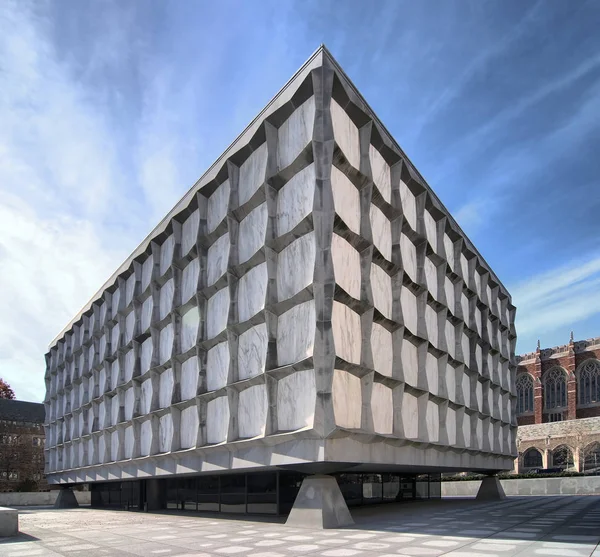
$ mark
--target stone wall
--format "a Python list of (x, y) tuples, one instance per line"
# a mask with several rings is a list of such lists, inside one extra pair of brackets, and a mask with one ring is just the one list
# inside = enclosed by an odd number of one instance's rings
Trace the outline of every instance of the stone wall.
[[(45, 506), (54, 504), (58, 495), (58, 490), (43, 492), (12, 492), (0, 493), (0, 506), (12, 507), (17, 506)], [(90, 505), (91, 501), (91, 492), (87, 491), (74, 491), (77, 500), (80, 505)]]
[[(517, 496), (538, 495), (579, 495), (600, 494), (600, 476), (545, 478), (500, 480), (507, 495)], [(441, 483), (442, 491), (442, 497), (475, 497), (482, 481), (450, 481)]]

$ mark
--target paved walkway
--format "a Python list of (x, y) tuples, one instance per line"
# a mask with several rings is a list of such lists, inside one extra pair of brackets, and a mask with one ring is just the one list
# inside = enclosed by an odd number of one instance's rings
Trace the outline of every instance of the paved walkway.
[(560, 497), (517, 497), (496, 503), (479, 503), (473, 500), (427, 501), (354, 509), (355, 527), (336, 530), (317, 530), (289, 528), (278, 522), (199, 516), (188, 514), (150, 514), (86, 509), (66, 510), (37, 509), (23, 510), (20, 518), (21, 536), (0, 541), (0, 556), (5, 557), (63, 556), (78, 557), (121, 556), (238, 557), (288, 557), (293, 555), (328, 557), (424, 556), (479, 557), (545, 556), (568, 557), (600, 556), (600, 496), (564, 496)]

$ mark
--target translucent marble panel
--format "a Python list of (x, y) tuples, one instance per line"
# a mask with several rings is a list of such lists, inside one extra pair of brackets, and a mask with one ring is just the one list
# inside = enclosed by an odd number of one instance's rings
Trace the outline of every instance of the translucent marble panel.
[(335, 141), (351, 165), (356, 169), (360, 169), (360, 154), (358, 129), (341, 106), (336, 101), (332, 99), (331, 104), (331, 114)]
[(209, 198), (207, 206), (207, 232), (210, 233), (221, 223), (227, 214), (230, 192), (230, 188), (229, 179), (222, 183)]
[(238, 432), (240, 438), (250, 438), (264, 435), (266, 427), (266, 423), (268, 407), (266, 388), (264, 384), (260, 384), (246, 389), (239, 393), (238, 408)]
[(264, 309), (265, 304), (268, 279), (267, 265), (265, 262), (247, 271), (245, 275), (241, 277), (238, 283), (238, 316), (239, 322), (244, 322)]
[(401, 204), (405, 220), (411, 226), (412, 230), (417, 231), (417, 219), (416, 200), (414, 195), (405, 183), (401, 179), (400, 184), (400, 190)]
[(427, 380), (428, 389), (432, 394), (437, 395), (439, 394), (439, 374), (438, 359), (434, 355), (427, 351), (425, 365)]
[(448, 407), (446, 411), (446, 417), (445, 421), (440, 424), (441, 430), (446, 434), (449, 446), (455, 446), (457, 442), (457, 430), (456, 425), (457, 419), (456, 412), (452, 407)]
[(198, 286), (198, 282), (200, 267), (200, 262), (198, 258), (194, 259), (183, 269), (181, 283), (181, 303), (184, 304), (192, 298), (196, 294)]
[(101, 361), (106, 357), (107, 339), (106, 335), (102, 335), (100, 338), (99, 343), (99, 348), (98, 352), (99, 354), (99, 358)]
[(196, 405), (193, 405), (182, 410), (180, 416), (180, 443), (182, 449), (192, 448), (196, 446), (199, 426), (199, 422), (198, 411)]
[(461, 292), (460, 299), (460, 303), (463, 316), (463, 319), (468, 325), (470, 313), (469, 308), (469, 300), (464, 293), (465, 292)]
[(159, 297), (159, 320), (164, 319), (171, 311), (173, 307), (174, 289), (174, 279), (170, 279), (161, 287)]
[(332, 394), (335, 422), (337, 426), (345, 428), (352, 428), (357, 429), (361, 427), (361, 405), (357, 403), (362, 400), (361, 389), (361, 379), (343, 370), (334, 369), (332, 388)]
[(120, 308), (120, 290), (118, 287), (113, 293), (111, 297), (111, 318), (114, 319), (116, 318)]
[(350, 230), (357, 234), (360, 234), (360, 198), (359, 191), (349, 179), (339, 170), (334, 165), (331, 169), (331, 180), (335, 210)]
[(392, 244), (391, 233), (391, 224), (387, 217), (383, 214), (379, 208), (372, 204), (370, 210), (370, 218), (374, 244), (383, 256), (389, 261), (391, 261)]
[(474, 311), (475, 323), (475, 328), (477, 332), (480, 337), (482, 336), (482, 314), (480, 309), (476, 307), (475, 307)]
[(248, 216), (242, 220), (239, 226), (239, 235), (238, 239), (239, 247), (238, 257), (240, 265), (251, 258), (265, 243), (268, 215), (266, 203), (263, 203), (252, 211)]
[(171, 413), (169, 413), (160, 417), (159, 424), (159, 450), (161, 453), (166, 452), (171, 452), (173, 445), (173, 440), (174, 428), (173, 417)]
[(483, 409), (483, 386), (481, 382), (476, 380), (475, 385), (475, 399), (476, 409), (480, 411), (480, 413)]
[(147, 420), (142, 422), (140, 426), (140, 452), (142, 456), (150, 456), (152, 449), (153, 437), (152, 424), (151, 420)]
[(390, 167), (376, 148), (372, 144), (369, 147), (369, 155), (373, 180), (382, 197), (389, 203), (391, 203), (391, 176)]
[(313, 129), (315, 114), (315, 97), (311, 97), (294, 111), (290, 117), (281, 125), (278, 131), (278, 145), (277, 149), (278, 161), (278, 168), (281, 169), (285, 168), (291, 164), (308, 144), (312, 141)]
[(375, 264), (372, 264), (370, 274), (371, 286), (374, 305), (377, 310), (385, 317), (392, 320), (392, 279), (382, 268)]
[(239, 379), (241, 380), (256, 376), (264, 372), (266, 362), (268, 343), (268, 338), (267, 329), (265, 324), (260, 324), (251, 328), (240, 335), (238, 339), (238, 369)]
[(393, 434), (393, 401), (392, 390), (388, 387), (380, 383), (374, 383), (372, 387), (371, 404), (371, 409), (374, 431), (381, 434)]
[(151, 324), (153, 311), (153, 296), (149, 296), (143, 301), (142, 305), (140, 323), (140, 332), (144, 332), (147, 331)]
[(206, 431), (207, 441), (210, 445), (226, 441), (228, 432), (230, 413), (227, 397), (223, 396), (209, 401), (207, 405)]
[(455, 271), (454, 249), (454, 245), (452, 241), (448, 235), (444, 234), (443, 238), (445, 254), (446, 261), (447, 261), (451, 270)]
[(417, 386), (418, 378), (418, 347), (408, 340), (404, 338), (401, 345), (401, 354), (402, 368), (405, 382), (412, 386)]
[(127, 422), (133, 418), (136, 400), (135, 397), (136, 397), (135, 388), (131, 387), (125, 391), (124, 409), (125, 419)]
[(424, 271), (427, 289), (435, 300), (438, 301), (440, 300), (440, 294), (438, 291), (438, 269), (433, 262), (429, 257), (425, 257)]
[(183, 314), (181, 321), (181, 352), (184, 353), (196, 345), (198, 338), (198, 332), (200, 320), (200, 315), (197, 307), (193, 307)]
[(134, 426), (129, 426), (125, 429), (124, 442), (124, 459), (130, 459), (137, 455), (134, 454), (135, 438)]
[(163, 243), (160, 250), (160, 274), (162, 277), (170, 267), (173, 260), (175, 241), (174, 236), (170, 235)]
[(455, 327), (450, 321), (446, 321), (444, 325), (445, 327), (445, 335), (447, 351), (452, 358), (456, 358), (456, 334)]
[(151, 379), (147, 379), (141, 383), (140, 396), (140, 414), (147, 414), (151, 411), (152, 407), (153, 388)]
[(292, 177), (279, 191), (277, 199), (277, 216), (276, 218), (277, 234), (282, 235), (288, 232), (294, 228), (307, 216), (311, 213), (313, 209), (315, 182), (315, 169), (313, 163)]
[(227, 232), (213, 243), (208, 250), (207, 259), (207, 285), (209, 286), (215, 283), (227, 270), (229, 257), (230, 243), (229, 235)]
[(120, 448), (121, 446), (119, 438), (119, 432), (115, 431), (110, 435), (111, 443), (110, 456), (110, 460), (114, 462), (115, 461), (120, 460)]
[(207, 367), (206, 371), (207, 389), (209, 392), (224, 387), (227, 383), (227, 379), (228, 375), (230, 358), (228, 344), (227, 342), (222, 342), (210, 349), (207, 353)]
[(464, 254), (465, 253), (461, 253), (460, 258), (460, 270), (461, 268), (462, 277), (465, 281), (466, 283), (469, 278), (469, 267), (468, 262)]
[(473, 275), (474, 279), (474, 281), (475, 291), (480, 299), (482, 298), (482, 280), (481, 276), (479, 272), (475, 271)]
[(401, 286), (401, 305), (403, 318), (405, 327), (413, 334), (417, 334), (418, 326), (417, 298), (414, 293), (405, 286)]
[(405, 438), (410, 439), (417, 439), (419, 435), (419, 424), (418, 399), (416, 396), (409, 392), (405, 391), (402, 398), (401, 410), (404, 433)]
[(136, 320), (135, 316), (135, 312), (132, 310), (127, 316), (125, 320), (124, 343), (126, 346), (133, 339)]
[(483, 360), (482, 349), (481, 347), (478, 343), (475, 347), (475, 371), (480, 374), (482, 373), (483, 369)]
[(110, 380), (110, 389), (112, 390), (116, 388), (120, 383), (120, 367), (118, 358), (111, 363)]
[(429, 400), (427, 403), (426, 418), (425, 416), (426, 423), (427, 441), (432, 442), (439, 442), (439, 429), (440, 425), (439, 408), (437, 404), (433, 401)]
[(373, 323), (371, 335), (371, 345), (375, 370), (383, 375), (391, 377), (393, 368), (393, 354), (392, 333), (377, 323)]
[(456, 394), (456, 371), (454, 367), (447, 363), (446, 370), (446, 384), (448, 401), (449, 400), (458, 404), (458, 400)]
[(239, 183), (238, 198), (240, 206), (247, 202), (265, 181), (266, 176), (267, 154), (267, 145), (264, 143), (255, 150), (241, 166), (239, 172)]
[(108, 390), (107, 375), (107, 371), (105, 367), (103, 366), (100, 370), (98, 376), (99, 396)]
[(332, 327), (335, 346), (335, 352), (337, 356), (351, 363), (360, 364), (361, 346), (361, 323), (359, 315), (344, 304), (334, 301), (332, 315)]
[(181, 249), (181, 256), (185, 256), (195, 244), (197, 240), (200, 218), (199, 209), (196, 209), (184, 222), (182, 226)]
[(315, 383), (314, 370), (307, 370), (294, 373), (279, 380), (277, 387), (277, 409), (278, 431), (288, 431), (300, 429), (306, 427), (312, 427), (314, 418), (316, 399), (316, 388)]
[(229, 288), (225, 287), (212, 296), (207, 303), (206, 330), (207, 338), (209, 339), (213, 338), (226, 328), (228, 320), (230, 299)]
[(438, 330), (439, 324), (438, 319), (438, 315), (435, 311), (428, 303), (425, 307), (425, 321), (427, 332), (427, 337), (429, 341), (434, 347), (439, 348), (439, 335)]
[(316, 246), (315, 245), (314, 233), (312, 232), (301, 237), (293, 242), (279, 253), (278, 258), (277, 287), (278, 297), (280, 301), (290, 298), (308, 286), (313, 282)]
[(87, 451), (88, 457), (87, 464), (89, 465), (93, 465), (96, 461), (96, 454), (95, 439), (91, 437), (88, 441), (88, 446)]
[(463, 333), (461, 337), (461, 344), (462, 356), (463, 356), (462, 360), (465, 364), (469, 365), (470, 361), (470, 340), (467, 335)]
[(332, 237), (332, 242), (331, 251), (333, 262), (336, 283), (355, 299), (360, 299), (361, 279), (360, 254), (354, 247), (340, 236), (334, 233)]
[(159, 360), (159, 364), (163, 364), (170, 359), (173, 351), (173, 345), (174, 333), (172, 324), (169, 324), (160, 331), (160, 335)]
[(199, 373), (198, 358), (193, 356), (181, 364), (181, 400), (187, 400), (195, 397), (198, 390)]
[(277, 338), (278, 365), (280, 366), (304, 360), (306, 358), (312, 356), (315, 336), (316, 321), (314, 299), (298, 305), (278, 317)]
[(165, 370), (160, 374), (159, 385), (159, 404), (160, 408), (165, 408), (171, 405), (174, 387), (174, 377), (173, 370), (169, 368)]
[(429, 212), (430, 211), (424, 210), (424, 219), (425, 231), (426, 237), (434, 252), (438, 253), (437, 230), (437, 223)]
[(140, 364), (140, 371), (142, 375), (149, 370), (151, 366), (152, 362), (153, 350), (153, 343), (152, 338), (148, 338), (143, 342), (141, 347)]
[(455, 290), (454, 285), (447, 276), (444, 279), (444, 288), (446, 299), (446, 304), (448, 308), (453, 315), (455, 314), (455, 302), (456, 304), (455, 295)]
[(416, 247), (406, 235), (401, 234), (400, 239), (400, 249), (402, 260), (403, 269), (414, 283), (418, 282), (417, 274)]

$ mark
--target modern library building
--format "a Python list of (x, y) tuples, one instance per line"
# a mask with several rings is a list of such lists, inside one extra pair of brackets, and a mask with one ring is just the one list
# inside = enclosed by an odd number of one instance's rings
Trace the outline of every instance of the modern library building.
[(53, 342), (46, 357), (46, 471), (49, 482), (66, 487), (91, 483), (93, 506), (283, 514), (334, 502), (337, 506), (440, 496), (440, 472), (468, 471), (491, 473), (512, 468), (515, 455), (515, 310), (508, 292), (325, 48), (320, 48), (177, 204)]

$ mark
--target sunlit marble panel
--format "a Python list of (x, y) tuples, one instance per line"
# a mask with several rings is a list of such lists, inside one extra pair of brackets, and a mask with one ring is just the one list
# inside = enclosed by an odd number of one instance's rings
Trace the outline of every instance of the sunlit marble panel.
[(429, 341), (434, 347), (439, 348), (439, 324), (438, 319), (439, 317), (435, 310), (428, 303), (425, 307), (425, 321), (427, 332), (427, 337)]
[(160, 253), (160, 273), (161, 277), (170, 267), (173, 260), (174, 251), (175, 243), (175, 237), (171, 234), (164, 242), (161, 246)]
[(336, 142), (351, 165), (356, 169), (360, 169), (360, 153), (358, 129), (341, 106), (333, 99), (330, 107), (333, 126), (334, 136)]
[(316, 251), (314, 233), (310, 233), (301, 237), (293, 242), (278, 254), (277, 291), (278, 297), (280, 301), (290, 298), (311, 284), (314, 276), (315, 255)]
[(391, 224), (389, 220), (378, 207), (372, 204), (370, 210), (370, 218), (373, 237), (373, 242), (375, 246), (387, 261), (391, 261), (392, 242), (391, 233)]
[(268, 279), (267, 264), (263, 263), (254, 267), (241, 277), (238, 283), (238, 318), (241, 323), (251, 318), (264, 308), (265, 304)]
[(393, 370), (393, 356), (392, 333), (377, 323), (373, 323), (371, 335), (371, 346), (373, 357), (374, 369), (383, 375), (391, 377)]
[(208, 250), (207, 261), (207, 285), (209, 286), (215, 283), (227, 270), (230, 246), (229, 234), (227, 233), (214, 242)]
[(265, 243), (268, 213), (266, 202), (256, 208), (242, 220), (239, 226), (238, 249), (238, 260), (240, 264), (251, 258)]
[(427, 351), (425, 361), (425, 370), (427, 379), (427, 383), (428, 391), (435, 395), (439, 395), (439, 366), (437, 357), (430, 352)]
[(312, 356), (315, 334), (316, 321), (314, 300), (309, 301), (295, 306), (291, 309), (278, 317), (277, 338), (277, 359), (280, 366), (304, 360), (306, 358)]
[(153, 296), (148, 296), (143, 302), (142, 304), (140, 322), (140, 332), (146, 332), (151, 324), (153, 312)]
[(239, 188), (238, 192), (239, 200), (239, 205), (242, 205), (249, 200), (260, 186), (264, 183), (266, 175), (267, 153), (267, 145), (264, 143), (255, 150), (252, 153), (241, 166), (239, 172)]
[(372, 291), (374, 306), (382, 315), (388, 319), (392, 319), (392, 279), (382, 268), (375, 264), (372, 263), (370, 273), (371, 287)]
[(347, 306), (336, 301), (333, 301), (332, 326), (336, 355), (350, 363), (360, 364), (361, 346), (361, 329), (360, 316)]
[(404, 391), (401, 408), (402, 421), (405, 439), (417, 439), (419, 436), (419, 418), (418, 397), (411, 393), (406, 391)]
[(160, 335), (159, 358), (159, 364), (163, 364), (171, 358), (173, 350), (174, 333), (172, 324), (168, 324), (160, 331)]
[(334, 233), (332, 239), (332, 244), (331, 251), (333, 262), (336, 283), (355, 299), (360, 299), (361, 279), (360, 254), (352, 245), (340, 236)]
[(361, 427), (361, 407), (355, 403), (362, 400), (361, 391), (361, 383), (360, 378), (346, 371), (336, 369), (333, 376), (332, 393), (335, 421), (337, 426), (345, 428), (353, 428), (357, 429)]
[(314, 96), (312, 96), (295, 110), (287, 120), (279, 127), (278, 134), (277, 154), (278, 156), (278, 168), (283, 169), (290, 165), (307, 145), (311, 142), (312, 138), (315, 115), (315, 101)]
[(377, 149), (373, 145), (369, 145), (369, 156), (374, 184), (379, 191), (386, 202), (391, 204), (391, 176), (390, 167)]
[(334, 200), (335, 211), (341, 218), (349, 229), (356, 234), (360, 234), (360, 197), (359, 192), (355, 185), (340, 170), (333, 166), (331, 170), (331, 182)]
[(181, 321), (181, 351), (182, 353), (186, 352), (194, 346), (196, 345), (198, 338), (198, 332), (200, 320), (200, 315), (197, 307), (193, 307), (183, 314)]
[(208, 392), (224, 387), (227, 383), (227, 379), (229, 371), (230, 356), (227, 342), (222, 342), (211, 348), (207, 353), (206, 373), (207, 387)]
[(195, 209), (191, 214), (183, 223), (182, 227), (181, 242), (181, 256), (186, 256), (191, 249), (196, 243), (198, 234), (200, 215), (199, 209)]
[(208, 402), (207, 407), (206, 429), (207, 443), (214, 444), (223, 442), (227, 439), (230, 417), (230, 411), (227, 396), (222, 396)]
[(192, 298), (196, 294), (198, 286), (198, 282), (200, 267), (200, 262), (198, 258), (195, 258), (183, 269), (181, 283), (181, 303), (184, 304)]
[(402, 369), (405, 382), (412, 386), (416, 387), (418, 384), (418, 372), (419, 368), (418, 361), (418, 347), (409, 340), (405, 338), (402, 342), (401, 347), (401, 355)]
[(149, 419), (144, 421), (140, 425), (140, 454), (143, 456), (148, 456), (151, 454), (153, 441), (153, 436), (152, 421)]
[(316, 387), (314, 374), (314, 370), (305, 370), (296, 372), (279, 380), (277, 386), (277, 409), (278, 431), (290, 431), (313, 426), (316, 398)]
[(208, 199), (207, 208), (207, 232), (210, 233), (221, 223), (226, 216), (229, 202), (230, 192), (230, 187), (229, 180), (225, 180)]
[(199, 424), (199, 419), (197, 406), (195, 404), (182, 410), (180, 416), (180, 444), (182, 449), (185, 449), (195, 447), (197, 443)]
[(371, 409), (374, 431), (381, 434), (393, 434), (393, 398), (392, 389), (380, 383), (375, 382), (372, 386), (371, 403)]
[(240, 335), (238, 339), (238, 369), (239, 379), (241, 380), (256, 376), (264, 372), (266, 362), (268, 343), (268, 337), (266, 324), (262, 323), (249, 329)]
[(160, 408), (165, 408), (171, 405), (172, 398), (173, 394), (174, 384), (174, 377), (173, 370), (169, 368), (161, 372), (159, 382), (159, 404)]
[(437, 230), (437, 224), (433, 217), (429, 211), (425, 210), (424, 215), (425, 233), (428, 241), (432, 248), (434, 252), (438, 253)]
[(315, 169), (314, 164), (311, 164), (293, 176), (279, 191), (277, 199), (277, 214), (276, 218), (277, 228), (277, 235), (282, 235), (293, 229), (306, 217), (312, 213), (314, 201), (315, 179)]
[(148, 414), (152, 409), (153, 388), (151, 379), (147, 379), (141, 383), (140, 396), (140, 412), (143, 416), (143, 414)]
[(418, 328), (417, 298), (411, 290), (405, 286), (401, 286), (401, 308), (405, 327), (413, 334), (417, 334)]
[(170, 412), (160, 417), (159, 424), (159, 452), (167, 452), (171, 451), (173, 445), (174, 425), (173, 420), (173, 416)]
[(174, 279), (170, 279), (160, 288), (159, 303), (159, 319), (162, 320), (169, 314), (173, 307), (174, 291)]
[(268, 403), (265, 384), (260, 384), (245, 389), (239, 393), (238, 410), (238, 432), (240, 438), (249, 438), (264, 435), (266, 427), (266, 423), (268, 407)]
[(181, 396), (182, 400), (187, 400), (195, 397), (198, 391), (199, 372), (198, 359), (196, 356), (192, 356), (181, 364)]
[(126, 427), (124, 437), (124, 459), (130, 459), (135, 457), (134, 450), (135, 442), (136, 438), (135, 436), (134, 425), (129, 425), (131, 426)]
[(417, 215), (416, 200), (414, 195), (405, 183), (401, 179), (400, 184), (400, 190), (401, 204), (404, 217), (406, 221), (415, 232), (417, 229)]
[(206, 330), (207, 338), (209, 339), (213, 338), (226, 328), (228, 320), (230, 298), (228, 286), (220, 290), (209, 299), (207, 303)]
[(133, 339), (136, 321), (136, 316), (133, 310), (126, 316), (125, 325), (124, 344), (127, 345)]

